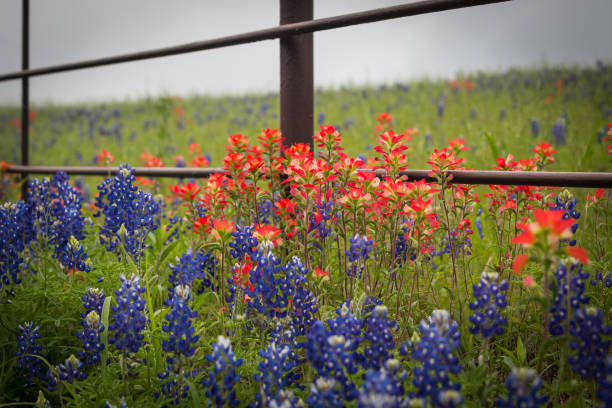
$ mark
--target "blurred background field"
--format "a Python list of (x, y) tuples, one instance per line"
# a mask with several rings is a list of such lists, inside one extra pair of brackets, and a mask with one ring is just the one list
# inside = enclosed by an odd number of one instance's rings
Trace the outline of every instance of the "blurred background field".
[[(526, 70), (510, 70), (497, 74), (477, 73), (458, 76), (456, 80), (426, 80), (390, 83), (377, 86), (352, 86), (316, 89), (314, 129), (324, 124), (332, 125), (342, 133), (346, 154), (371, 156), (378, 136), (374, 130), (379, 113), (387, 112), (393, 117), (392, 127), (398, 134), (409, 128), (418, 129), (418, 133), (413, 135), (409, 154), (410, 168), (427, 168), (426, 161), (434, 148), (441, 148), (454, 138), (466, 139), (471, 149), (465, 156), (468, 168), (491, 169), (497, 157), (511, 154), (518, 159), (531, 157), (531, 149), (540, 142), (551, 142), (558, 151), (556, 163), (549, 168), (558, 171), (610, 171), (603, 142), (612, 114), (612, 65), (599, 61), (591, 67), (549, 67)], [(103, 149), (112, 152), (117, 162), (141, 165), (140, 156), (144, 151), (161, 158), (165, 166), (176, 166), (179, 155), (187, 159), (189, 145), (196, 141), (209, 159), (211, 167), (222, 167), (228, 135), (241, 132), (254, 141), (264, 128), (279, 128), (279, 96), (273, 93), (237, 96), (170, 96), (92, 104), (64, 105), (34, 105), (31, 109), (31, 163), (35, 165), (94, 165), (98, 153)], [(19, 107), (3, 106), (0, 110), (0, 159), (12, 163), (20, 162)]]

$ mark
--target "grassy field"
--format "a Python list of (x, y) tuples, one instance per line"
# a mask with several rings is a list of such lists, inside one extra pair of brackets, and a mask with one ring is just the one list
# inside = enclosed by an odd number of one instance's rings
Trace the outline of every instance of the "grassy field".
[[(500, 74), (473, 74), (459, 79), (456, 88), (447, 81), (426, 81), (390, 84), (376, 87), (353, 87), (317, 90), (315, 98), (315, 130), (320, 124), (333, 125), (342, 134), (347, 154), (370, 156), (377, 137), (373, 130), (379, 113), (388, 112), (393, 116), (393, 127), (397, 132), (414, 127), (420, 131), (411, 144), (410, 163), (411, 168), (423, 168), (431, 150), (456, 137), (465, 139), (472, 148), (466, 157), (473, 168), (488, 169), (498, 156), (528, 157), (533, 146), (542, 141), (552, 141), (559, 151), (557, 161), (551, 169), (561, 171), (606, 171), (605, 153), (598, 147), (612, 114), (611, 69), (605, 65), (592, 68), (552, 68), (532, 70), (513, 70)], [(127, 162), (137, 165), (142, 152), (147, 151), (160, 158), (168, 166), (173, 165), (176, 155), (187, 156), (189, 143), (198, 142), (211, 158), (211, 166), (220, 167), (225, 154), (224, 147), (230, 134), (241, 133), (255, 138), (265, 128), (279, 128), (279, 99), (277, 94), (235, 97), (171, 97), (105, 104), (69, 106), (32, 106), (36, 116), (31, 125), (31, 164), (62, 165), (92, 165), (95, 155), (104, 149), (113, 153), (119, 163)], [(0, 108), (0, 136), (4, 142), (0, 148), (0, 158), (10, 162), (19, 162), (19, 134), (15, 119), (20, 116), (17, 108)], [(557, 140), (550, 129), (561, 121), (565, 136)], [(537, 121), (539, 131), (536, 137), (532, 132), (532, 120)], [(467, 90), (463, 81), (469, 81), (474, 85)]]

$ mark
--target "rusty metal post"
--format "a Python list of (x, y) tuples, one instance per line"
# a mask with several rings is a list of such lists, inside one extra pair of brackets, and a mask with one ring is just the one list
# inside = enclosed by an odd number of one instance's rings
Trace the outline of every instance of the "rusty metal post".
[[(280, 37), (280, 115), (281, 131), (285, 139), (284, 144), (288, 146), (297, 143), (308, 143), (313, 149), (313, 128), (314, 124), (313, 113), (314, 108), (313, 63), (313, 33), (296, 35), (289, 35)], [(313, 20), (313, 0), (280, 0), (280, 25)]]
[[(21, 164), (25, 166), (29, 165), (29, 78), (24, 76), (21, 80), (22, 84), (21, 129)], [(22, 70), (27, 70), (29, 67), (29, 0), (22, 0)], [(28, 178), (27, 173), (21, 173), (21, 180), (22, 184), (21, 193), (22, 200), (27, 200), (28, 188)]]

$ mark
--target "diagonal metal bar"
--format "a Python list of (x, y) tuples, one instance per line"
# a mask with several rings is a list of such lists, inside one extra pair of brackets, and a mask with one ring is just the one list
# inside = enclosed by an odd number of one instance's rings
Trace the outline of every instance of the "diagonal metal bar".
[[(558, 187), (607, 188), (612, 188), (612, 173), (598, 172), (526, 172), (518, 171), (514, 172), (496, 171), (473, 171), (460, 170), (448, 172), (453, 175), (452, 182), (458, 184), (493, 185), (520, 185)], [(97, 176), (105, 176), (112, 175), (118, 171), (118, 167), (72, 167), (50, 166), (30, 166), (10, 165), (6, 173), (53, 174), (59, 171), (64, 171), (70, 175)], [(214, 174), (227, 172), (220, 168), (174, 168), (168, 167), (158, 168), (134, 167), (136, 176), (149, 177), (204, 178)], [(431, 170), (407, 170), (400, 173), (407, 176), (408, 180), (417, 180), (424, 179), (429, 182), (436, 180), (429, 176)], [(384, 171), (377, 171), (377, 175), (382, 177), (385, 175)]]
[(302, 34), (397, 18), (502, 2), (512, 0), (428, 0), (412, 3), (318, 19), (309, 21), (282, 25), (275, 27), (213, 39), (130, 53), (64, 64), (25, 70), (0, 75), (0, 82), (15, 79), (109, 65), (162, 57), (250, 43), (259, 41), (276, 39), (285, 36)]

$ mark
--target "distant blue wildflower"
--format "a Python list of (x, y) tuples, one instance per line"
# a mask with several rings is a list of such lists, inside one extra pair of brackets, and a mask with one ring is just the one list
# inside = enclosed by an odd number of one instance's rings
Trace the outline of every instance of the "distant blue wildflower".
[(535, 138), (538, 136), (539, 132), (539, 124), (537, 120), (538, 119), (533, 118), (532, 120), (531, 118), (530, 127), (532, 136)]
[(475, 221), (475, 225), (479, 234), (480, 239), (483, 240), (484, 238), (483, 225), (481, 215), (482, 217), (483, 209), (479, 206), (477, 213), (477, 215)]
[(559, 145), (564, 145), (566, 142), (566, 135), (567, 131), (565, 119), (559, 118), (553, 125), (551, 129), (551, 133), (552, 133), (555, 139), (556, 144)]

